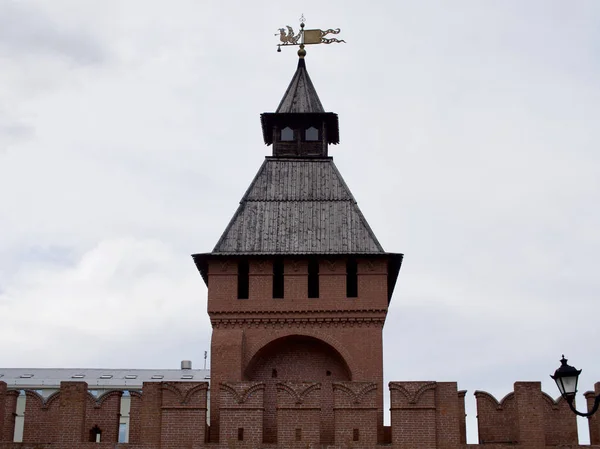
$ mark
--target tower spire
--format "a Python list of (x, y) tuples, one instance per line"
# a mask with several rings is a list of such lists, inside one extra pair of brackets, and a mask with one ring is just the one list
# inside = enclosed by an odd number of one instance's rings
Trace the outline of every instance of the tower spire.
[(299, 53), (303, 50), (302, 44), (298, 52), (299, 57), (297, 69), (275, 113), (321, 113), (325, 112), (319, 97), (307, 71), (304, 56)]
[(273, 144), (273, 156), (280, 157), (328, 157), (328, 144), (339, 144), (339, 127), (337, 114), (325, 111), (314, 86), (307, 71), (303, 52), (303, 46), (301, 43), (297, 68), (275, 112), (261, 114), (264, 141), (268, 145)]

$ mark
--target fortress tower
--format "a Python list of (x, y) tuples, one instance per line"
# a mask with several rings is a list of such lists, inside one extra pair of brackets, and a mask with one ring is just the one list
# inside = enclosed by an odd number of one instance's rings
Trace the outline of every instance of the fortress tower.
[(383, 369), (382, 332), (389, 304), (402, 261), (402, 254), (385, 252), (372, 231), (329, 154), (329, 145), (339, 143), (338, 114), (325, 111), (310, 78), (302, 54), (295, 73), (275, 113), (263, 113), (261, 118), (264, 141), (273, 148), (272, 156), (267, 157), (244, 195), (236, 212), (212, 252), (192, 256), (208, 288), (208, 312), (212, 322), (210, 428), (211, 442), (218, 439), (220, 422), (219, 385), (223, 382), (255, 381), (264, 383), (263, 442), (274, 443), (277, 439), (277, 383), (284, 381), (320, 383), (320, 440), (322, 444), (334, 442), (333, 394), (332, 383), (341, 381), (370, 382), (376, 384), (378, 433), (383, 431)]
[[(465, 392), (453, 381), (393, 381), (383, 389), (382, 331), (403, 255), (383, 251), (328, 153), (329, 145), (339, 143), (338, 115), (324, 111), (301, 56), (295, 74), (276, 111), (261, 116), (265, 144), (274, 146), (272, 156), (267, 157), (242, 199), (241, 204), (212, 252), (192, 256), (208, 288), (208, 311), (213, 326), (210, 392), (206, 370), (193, 370), (185, 360), (179, 370), (42, 369), (0, 369), (0, 449), (91, 449), (114, 447), (140, 449), (301, 449), (320, 447), (343, 449), (469, 449), (521, 449), (592, 448), (578, 444), (577, 419), (566, 400), (543, 393), (540, 382), (515, 382), (514, 389), (499, 400), (488, 392), (476, 390), (478, 445), (467, 444)], [(600, 449), (600, 413), (588, 420), (591, 445)], [(383, 394), (390, 394), (390, 426), (383, 426)], [(600, 381), (585, 396), (589, 412), (600, 388)], [(207, 428), (207, 403), (210, 403), (210, 424)]]

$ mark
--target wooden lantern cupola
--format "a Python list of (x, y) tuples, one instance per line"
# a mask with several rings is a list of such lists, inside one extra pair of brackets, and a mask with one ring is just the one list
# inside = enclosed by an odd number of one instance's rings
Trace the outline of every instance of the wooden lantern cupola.
[(325, 111), (309, 76), (306, 67), (304, 57), (300, 56), (297, 69), (275, 113), (262, 113), (261, 118), (264, 140), (267, 145), (273, 145), (273, 157), (328, 157), (328, 144), (339, 144), (339, 127), (337, 114)]

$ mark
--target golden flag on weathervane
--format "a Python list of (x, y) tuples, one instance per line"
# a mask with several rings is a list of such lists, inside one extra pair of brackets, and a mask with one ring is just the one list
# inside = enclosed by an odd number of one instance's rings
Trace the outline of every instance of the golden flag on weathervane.
[(287, 30), (284, 27), (279, 29), (280, 44), (278, 44), (278, 52), (281, 52), (281, 46), (294, 45), (299, 45), (302, 47), (308, 44), (317, 44), (344, 43), (346, 41), (331, 37), (324, 37), (330, 34), (339, 34), (341, 30), (339, 28), (323, 30), (317, 29), (305, 30), (305, 20), (303, 14), (300, 20), (300, 29), (297, 35), (291, 26), (286, 26)]

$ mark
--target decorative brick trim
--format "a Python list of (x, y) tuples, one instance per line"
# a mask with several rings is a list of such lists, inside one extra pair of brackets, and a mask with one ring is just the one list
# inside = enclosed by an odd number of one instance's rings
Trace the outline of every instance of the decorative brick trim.
[(301, 384), (281, 383), (277, 383), (276, 387), (278, 391), (284, 391), (288, 393), (295, 401), (295, 403), (299, 405), (303, 403), (307, 396), (313, 391), (322, 389), (320, 383)]
[(258, 315), (256, 314), (265, 315), (279, 315), (283, 317), (288, 317), (295, 314), (335, 314), (339, 315), (346, 314), (357, 314), (361, 313), (378, 314), (387, 314), (387, 309), (342, 309), (344, 310), (336, 309), (313, 309), (291, 310), (270, 310), (268, 309), (259, 311), (251, 310), (236, 310), (235, 312), (229, 311), (211, 311), (211, 316), (222, 315), (247, 315), (251, 314)]
[(175, 394), (179, 399), (180, 404), (184, 405), (188, 403), (191, 398), (196, 392), (206, 390), (208, 389), (207, 383), (205, 382), (200, 383), (192, 388), (185, 392), (178, 388), (176, 383), (170, 382), (162, 382), (161, 385), (163, 390), (168, 390)]
[[(33, 399), (38, 402), (41, 409), (48, 409), (52, 403), (60, 397), (60, 391), (56, 391), (46, 398), (42, 396), (35, 391), (31, 390), (25, 390), (25, 394), (28, 400)], [(17, 390), (17, 397), (19, 393)]]
[(427, 382), (423, 384), (417, 383), (404, 383), (390, 382), (389, 386), (390, 390), (400, 391), (408, 400), (409, 404), (417, 404), (418, 401), (422, 394), (429, 390), (435, 390), (437, 386), (437, 382)]
[(225, 319), (213, 319), (211, 322), (213, 328), (246, 328), (251, 327), (258, 328), (279, 327), (279, 328), (288, 327), (383, 327), (385, 320), (384, 318), (358, 318), (349, 317), (345, 318), (267, 318), (263, 319), (259, 318), (235, 319), (237, 318)]
[[(333, 382), (333, 391), (342, 391), (349, 395), (352, 399), (354, 404), (360, 404), (366, 394), (372, 391), (377, 390), (377, 383), (367, 383), (366, 385), (362, 383), (345, 383)], [(352, 388), (353, 386), (358, 388)]]
[(247, 388), (241, 390), (235, 387), (235, 385), (226, 382), (222, 382), (219, 389), (227, 391), (232, 395), (238, 404), (242, 404), (246, 402), (250, 397), (254, 393), (265, 389), (265, 383), (258, 383), (251, 385)]
[(542, 391), (542, 397), (550, 406), (553, 410), (557, 410), (559, 407), (559, 402), (564, 399), (561, 396), (556, 400), (546, 393)]
[(477, 398), (484, 398), (488, 400), (493, 404), (494, 404), (497, 410), (502, 410), (507, 400), (514, 399), (514, 392), (510, 392), (506, 395), (499, 401), (491, 394), (487, 392), (479, 390), (474, 391), (474, 396)]
[(101, 408), (102, 404), (108, 399), (113, 396), (122, 397), (123, 391), (121, 390), (113, 390), (106, 392), (101, 396), (97, 398), (89, 392), (91, 391), (89, 389), (87, 392), (87, 397), (88, 401), (92, 404), (94, 408)]

